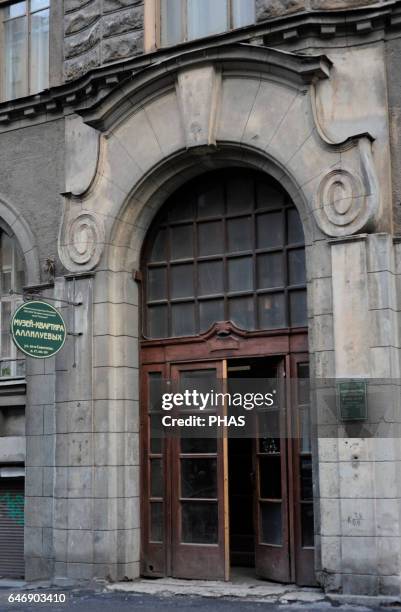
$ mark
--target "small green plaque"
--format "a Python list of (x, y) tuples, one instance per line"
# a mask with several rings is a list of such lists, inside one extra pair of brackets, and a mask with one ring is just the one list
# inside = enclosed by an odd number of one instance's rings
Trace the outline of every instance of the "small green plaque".
[(51, 357), (57, 353), (63, 346), (66, 340), (67, 332), (65, 323), (59, 312), (52, 306), (46, 302), (42, 301), (30, 301), (21, 305), (14, 314), (11, 323), (11, 335), (15, 344), (22, 352), (31, 357), (43, 359)]
[(337, 399), (339, 410), (339, 416), (342, 421), (359, 421), (367, 419), (367, 386), (365, 381), (355, 380), (350, 380), (345, 382), (337, 382)]

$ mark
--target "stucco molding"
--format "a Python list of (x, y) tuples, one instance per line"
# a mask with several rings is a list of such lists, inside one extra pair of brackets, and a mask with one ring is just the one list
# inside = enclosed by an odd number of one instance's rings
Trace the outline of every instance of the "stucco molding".
[(67, 199), (64, 213), (59, 235), (59, 252), (60, 258), (64, 266), (69, 270), (75, 270), (86, 271), (91, 270), (98, 264), (104, 247), (105, 237), (105, 232), (103, 219), (94, 212), (83, 211)]

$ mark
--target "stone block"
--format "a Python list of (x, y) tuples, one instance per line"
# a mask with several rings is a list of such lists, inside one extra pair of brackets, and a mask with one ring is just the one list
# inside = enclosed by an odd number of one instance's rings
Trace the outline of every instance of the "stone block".
[(64, 32), (66, 36), (76, 33), (91, 26), (100, 16), (101, 13), (99, 0), (96, 0), (84, 6), (79, 11), (67, 14), (64, 20)]
[(32, 405), (27, 407), (25, 414), (26, 435), (40, 435), (44, 433), (43, 410), (43, 406), (39, 405)]
[(401, 516), (400, 512), (401, 508), (400, 505), (401, 503), (399, 499), (375, 499), (376, 509), (376, 532), (378, 536), (394, 536), (398, 537), (401, 536), (400, 521)]
[(35, 556), (39, 557), (43, 555), (42, 541), (43, 535), (43, 529), (40, 527), (33, 527), (25, 526), (24, 531), (24, 554), (29, 557), (33, 557)]
[(261, 21), (281, 16), (281, 15), (305, 10), (305, 0), (256, 0), (256, 17), (257, 21)]
[(359, 575), (355, 573), (351, 575), (345, 573), (342, 578), (342, 592), (346, 595), (359, 595), (362, 593), (367, 596), (374, 596), (378, 594), (379, 584), (379, 577), (376, 575)]
[(379, 576), (379, 593), (383, 595), (392, 596), (400, 596), (401, 589), (400, 586), (400, 576), (396, 575), (397, 576)]
[(375, 516), (375, 499), (341, 499), (341, 533), (345, 536), (374, 536), (376, 531)]
[(78, 497), (83, 498), (92, 497), (93, 493), (93, 475), (91, 467), (70, 467), (68, 471), (68, 497)]
[(136, 337), (138, 333), (138, 307), (134, 305), (123, 303), (98, 303), (94, 305), (94, 335), (97, 336), (107, 335)]
[(94, 544), (93, 549), (93, 558), (95, 563), (112, 563), (116, 561), (117, 553), (117, 531), (107, 531), (93, 531), (94, 538), (93, 539)]
[(349, 498), (353, 499), (358, 498), (370, 498), (374, 497), (374, 478), (373, 474), (374, 464), (370, 462), (361, 462), (355, 461), (353, 462), (343, 462), (338, 464), (338, 468), (340, 480), (340, 494), (341, 498)]
[(389, 308), (395, 310), (397, 306), (395, 292), (395, 277), (391, 272), (385, 271), (378, 272), (370, 272), (368, 276), (369, 288), (369, 305), (370, 309), (384, 309)]
[(320, 462), (318, 467), (319, 471), (319, 478), (320, 494), (321, 498), (339, 498), (339, 481), (338, 464), (332, 463), (326, 463)]
[(102, 42), (102, 54), (103, 62), (106, 63), (131, 57), (143, 52), (143, 32), (133, 32), (128, 35), (108, 38)]
[(139, 6), (120, 11), (114, 13), (106, 14), (102, 17), (103, 35), (105, 37), (109, 37), (125, 33), (134, 30), (143, 30), (143, 8), (140, 4)]
[(36, 497), (25, 497), (25, 525), (28, 527), (52, 527), (52, 498)]
[(357, 574), (377, 574), (377, 564), (378, 560), (376, 546), (376, 537), (365, 537), (342, 537), (342, 570), (344, 573)]
[(87, 563), (93, 559), (94, 535), (92, 531), (76, 530), (68, 529), (67, 554), (67, 563)]
[(101, 400), (107, 399), (116, 400), (137, 400), (139, 396), (138, 393), (138, 371), (134, 368), (121, 367), (119, 368), (109, 368), (99, 367), (94, 369), (94, 400)]
[(25, 495), (29, 497), (37, 495), (39, 496), (43, 495), (43, 467), (35, 467), (27, 466), (25, 469)]
[(98, 433), (117, 432), (137, 433), (139, 430), (139, 405), (138, 401), (129, 400), (98, 400), (94, 402), (94, 431)]
[(75, 582), (80, 581), (89, 581), (93, 578), (94, 572), (94, 567), (92, 563), (90, 558), (88, 558), (88, 562), (77, 563), (73, 562), (69, 562), (67, 565), (67, 577)]
[(318, 278), (312, 279), (310, 286), (311, 297), (311, 316), (332, 314), (333, 310), (332, 295), (332, 289), (331, 278)]
[(383, 575), (399, 575), (401, 567), (400, 562), (400, 550), (401, 538), (392, 536), (394, 537), (377, 537), (377, 573)]
[(137, 339), (130, 336), (94, 336), (94, 367), (119, 367), (126, 366), (138, 368), (138, 358), (139, 348)]
[(40, 581), (52, 578), (54, 565), (53, 559), (50, 559), (43, 557), (34, 556), (30, 557), (26, 555), (25, 558), (25, 580), (28, 582)]
[(133, 6), (139, 6), (144, 4), (144, 0), (103, 0), (103, 13), (109, 12), (123, 8)]
[(29, 455), (26, 451), (26, 439), (22, 436), (8, 436), (4, 437), (0, 437), (0, 463), (6, 463), (25, 462), (26, 453), (28, 457), (28, 465), (42, 465), (42, 462), (37, 463), (36, 457), (31, 454), (32, 447), (29, 448)]
[(65, 500), (68, 505), (68, 529), (78, 529), (89, 530), (93, 528), (93, 513), (94, 503), (93, 499), (71, 499)]
[(63, 562), (63, 563), (67, 561), (67, 541), (68, 531), (65, 529), (58, 529), (54, 528), (53, 531), (53, 540), (55, 560), (57, 562)]
[(101, 37), (101, 27), (100, 23), (97, 23), (91, 27), (69, 37), (65, 40), (64, 49), (65, 58), (70, 59), (79, 56), (79, 59), (82, 59), (82, 55), (92, 51), (95, 46), (99, 44)]
[(328, 499), (322, 498), (317, 502), (320, 507), (320, 532), (322, 536), (337, 536), (341, 535), (340, 514), (340, 501), (337, 499)]
[(99, 270), (96, 274), (94, 285), (93, 303), (109, 302), (118, 303), (126, 303), (134, 305), (138, 305), (138, 286), (132, 277), (132, 273), (124, 272), (113, 272), (105, 270)]
[(99, 46), (84, 53), (76, 57), (74, 57), (64, 62), (64, 75), (67, 82), (78, 78), (92, 69), (100, 65), (101, 62), (100, 57), (100, 46)]
[(341, 571), (341, 538), (336, 536), (327, 536), (321, 535), (321, 556), (322, 570), (326, 572), (332, 572)]

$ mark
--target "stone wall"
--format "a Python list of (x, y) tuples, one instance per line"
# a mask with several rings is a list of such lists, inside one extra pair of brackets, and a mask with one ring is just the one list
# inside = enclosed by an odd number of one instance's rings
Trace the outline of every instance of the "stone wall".
[(337, 10), (353, 8), (388, 2), (390, 0), (256, 0), (256, 9), (257, 21), (262, 21), (266, 19), (277, 17), (295, 12), (314, 10)]
[(64, 33), (65, 40), (64, 51), (64, 73), (66, 80), (71, 80), (80, 76), (89, 70), (98, 66), (133, 56), (143, 51), (143, 0), (65, 0)]

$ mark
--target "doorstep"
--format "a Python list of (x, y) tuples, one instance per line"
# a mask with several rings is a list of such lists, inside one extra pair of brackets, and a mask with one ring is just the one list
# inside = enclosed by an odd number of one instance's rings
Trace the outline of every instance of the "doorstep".
[(185, 580), (171, 578), (149, 579), (140, 579), (130, 582), (115, 583), (107, 586), (107, 590), (112, 591), (169, 596), (185, 595), (215, 598), (245, 598), (253, 600), (275, 603), (287, 603), (291, 602), (312, 603), (323, 601), (326, 597), (322, 590), (317, 588), (302, 588), (295, 585), (284, 585), (248, 577), (236, 577), (232, 580), (227, 582), (219, 581)]

